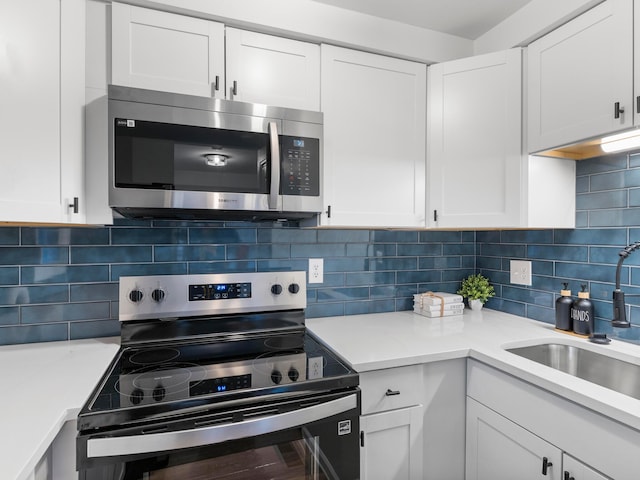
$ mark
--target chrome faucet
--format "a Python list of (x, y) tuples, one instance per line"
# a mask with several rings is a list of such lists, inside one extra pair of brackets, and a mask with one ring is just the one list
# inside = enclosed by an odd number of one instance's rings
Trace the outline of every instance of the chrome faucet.
[[(613, 292), (613, 315), (612, 326), (620, 328), (628, 328), (632, 325), (627, 321), (626, 316), (625, 295), (620, 286), (620, 276), (622, 263), (629, 255), (640, 247), (640, 240), (634, 243), (629, 245), (619, 252), (620, 259), (618, 260), (616, 272), (616, 286)], [(628, 296), (638, 296), (638, 294), (631, 294)]]

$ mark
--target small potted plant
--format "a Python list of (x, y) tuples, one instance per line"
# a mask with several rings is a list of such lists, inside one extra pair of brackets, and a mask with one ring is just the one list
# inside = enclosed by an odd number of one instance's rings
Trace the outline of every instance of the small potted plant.
[(461, 286), (457, 293), (467, 299), (469, 306), (472, 310), (480, 310), (485, 302), (496, 294), (495, 293), (494, 289), (487, 278), (480, 274), (473, 274), (463, 279)]

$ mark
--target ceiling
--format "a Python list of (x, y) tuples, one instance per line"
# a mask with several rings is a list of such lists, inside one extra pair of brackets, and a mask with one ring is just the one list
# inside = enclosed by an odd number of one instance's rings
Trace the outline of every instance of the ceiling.
[(458, 36), (472, 40), (476, 39), (532, 0), (312, 0), (317, 2), (408, 24)]

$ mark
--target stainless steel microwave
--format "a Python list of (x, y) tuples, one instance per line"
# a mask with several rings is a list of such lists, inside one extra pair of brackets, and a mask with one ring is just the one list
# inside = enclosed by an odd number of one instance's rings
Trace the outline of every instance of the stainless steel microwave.
[(109, 205), (123, 216), (133, 218), (231, 219), (253, 220), (268, 219), (298, 219), (311, 217), (322, 211), (322, 148), (323, 134), (322, 113), (146, 90), (110, 85), (108, 90), (109, 150)]

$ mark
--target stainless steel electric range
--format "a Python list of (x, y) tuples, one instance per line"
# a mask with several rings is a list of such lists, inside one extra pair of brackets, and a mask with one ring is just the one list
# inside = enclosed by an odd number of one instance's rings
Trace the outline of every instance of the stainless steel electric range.
[(78, 416), (77, 465), (82, 480), (221, 479), (327, 479), (356, 480), (359, 476), (359, 429), (360, 397), (357, 374), (305, 329), (306, 272), (268, 272), (231, 274), (129, 277), (120, 278), (121, 348)]

